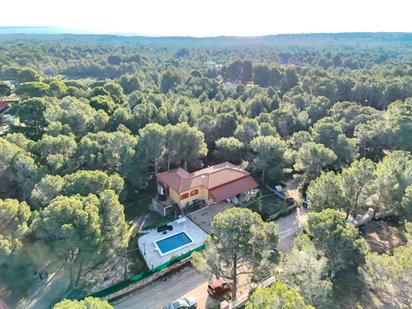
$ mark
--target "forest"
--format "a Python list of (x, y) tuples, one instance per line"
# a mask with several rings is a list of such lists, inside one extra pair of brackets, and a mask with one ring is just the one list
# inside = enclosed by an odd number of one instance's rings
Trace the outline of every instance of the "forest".
[[(292, 251), (272, 258), (261, 256), (257, 259), (281, 279), (271, 288), (255, 290), (247, 308), (270, 308), (268, 293), (286, 294), (285, 301), (295, 308), (408, 308), (412, 306), (412, 58), (412, 35), (399, 33), (348, 33), (340, 34), (286, 35), (251, 38), (222, 37), (212, 38), (162, 38), (78, 35), (0, 35), (0, 101), (17, 98), (0, 116), (0, 189), (0, 296), (14, 306), (22, 303), (25, 289), (39, 284), (32, 274), (46, 269), (50, 263), (68, 270), (69, 284), (65, 295), (89, 294), (81, 278), (97, 264), (128, 249), (132, 231), (130, 221), (135, 215), (149, 212), (148, 206), (138, 201), (154, 193), (153, 173), (179, 167), (192, 171), (226, 161), (242, 166), (254, 176), (262, 188), (292, 179), (299, 181), (301, 195), (307, 199), (310, 211), (307, 225), (297, 237)], [(372, 233), (389, 233), (392, 240), (384, 251), (376, 250), (366, 236)], [(250, 222), (267, 234), (265, 239), (276, 238), (270, 231), (274, 227), (249, 212)], [(212, 242), (205, 252), (194, 256), (194, 263), (208, 262), (208, 254), (219, 252), (218, 244)], [(350, 223), (371, 212), (371, 222), (361, 226)], [(249, 253), (256, 259), (256, 251), (262, 249), (257, 242)], [(218, 218), (234, 223), (243, 221), (234, 214), (233, 218)], [(293, 288), (294, 297), (286, 292)]]

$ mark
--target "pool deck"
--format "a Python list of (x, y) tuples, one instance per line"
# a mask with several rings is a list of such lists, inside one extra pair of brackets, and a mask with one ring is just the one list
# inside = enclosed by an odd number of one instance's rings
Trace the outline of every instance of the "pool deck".
[[(179, 256), (192, 250), (202, 245), (207, 237), (206, 233), (196, 225), (188, 218), (183, 218), (170, 222), (168, 225), (174, 226), (172, 231), (167, 231), (167, 234), (153, 230), (139, 237), (138, 241), (138, 245), (148, 267), (153, 268), (165, 263), (169, 261), (172, 257)], [(173, 250), (169, 253), (161, 254), (156, 242), (162, 239), (181, 233), (181, 232), (185, 232), (193, 242), (180, 248)]]

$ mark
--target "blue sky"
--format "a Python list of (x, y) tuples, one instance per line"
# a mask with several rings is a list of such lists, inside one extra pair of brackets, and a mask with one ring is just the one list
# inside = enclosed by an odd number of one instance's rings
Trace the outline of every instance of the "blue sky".
[(412, 1), (408, 0), (328, 0), (280, 0), (272, 1), (255, 0), (251, 1), (205, 0), (77, 0), (66, 1), (49, 0), (6, 0), (1, 3), (0, 18), (0, 26), (41, 26), (60, 27), (86, 33), (128, 33), (159, 36), (160, 35), (195, 36), (199, 37), (206, 36), (233, 35), (248, 36), (287, 33), (352, 32), (412, 32), (411, 14), (412, 10)]

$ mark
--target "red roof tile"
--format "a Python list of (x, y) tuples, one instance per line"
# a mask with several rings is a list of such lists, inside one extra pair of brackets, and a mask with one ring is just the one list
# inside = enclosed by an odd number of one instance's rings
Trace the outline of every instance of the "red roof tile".
[(212, 189), (226, 184), (250, 175), (248, 172), (228, 162), (224, 162), (224, 163), (213, 166), (192, 173), (188, 173), (185, 169), (180, 168), (156, 174), (157, 178), (164, 183), (172, 188), (179, 193), (184, 192), (196, 187), (201, 186), (205, 187), (207, 189)]
[(211, 190), (210, 191), (210, 192), (216, 201), (222, 201), (241, 193), (248, 191), (257, 187), (258, 186), (255, 180), (251, 176), (247, 176), (245, 177), (240, 179), (218, 187)]

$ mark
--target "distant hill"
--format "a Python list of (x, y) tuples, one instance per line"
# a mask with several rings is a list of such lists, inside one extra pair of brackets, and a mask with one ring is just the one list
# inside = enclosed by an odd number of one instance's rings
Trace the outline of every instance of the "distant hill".
[(287, 34), (271, 35), (256, 37), (245, 37), (227, 36), (196, 38), (197, 37), (162, 37), (136, 36), (128, 34), (107, 34), (101, 35), (76, 33), (76, 30), (71, 29), (48, 27), (0, 27), (0, 40), (14, 40), (18, 39), (29, 40), (73, 40), (93, 42), (111, 41), (121, 43), (127, 42), (160, 47), (238, 47), (289, 45), (309, 45), (313, 46), (326, 44), (337, 45), (347, 44), (359, 47), (363, 44), (367, 44), (371, 46), (390, 43), (412, 45), (412, 33), (387, 33), (383, 32), (379, 33), (324, 33), (302, 34)]

